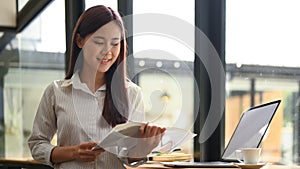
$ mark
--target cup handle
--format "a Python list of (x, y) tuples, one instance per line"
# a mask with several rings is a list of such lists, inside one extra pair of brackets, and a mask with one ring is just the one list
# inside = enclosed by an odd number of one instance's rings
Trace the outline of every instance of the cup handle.
[(241, 150), (236, 150), (235, 153), (236, 160), (241, 163), (245, 163), (240, 159), (241, 156), (240, 155), (242, 154)]

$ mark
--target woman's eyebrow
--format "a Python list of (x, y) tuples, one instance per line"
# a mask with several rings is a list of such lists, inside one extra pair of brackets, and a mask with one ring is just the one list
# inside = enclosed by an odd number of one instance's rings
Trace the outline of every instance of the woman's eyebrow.
[(95, 36), (92, 38), (97, 39), (106, 39), (104, 37), (100, 36)]
[(116, 38), (112, 38), (112, 40), (120, 40), (122, 38), (114, 37)]
[[(100, 36), (95, 36), (94, 39), (106, 39), (104, 37)], [(115, 38), (111, 38), (111, 40), (120, 40), (122, 38), (116, 37)]]

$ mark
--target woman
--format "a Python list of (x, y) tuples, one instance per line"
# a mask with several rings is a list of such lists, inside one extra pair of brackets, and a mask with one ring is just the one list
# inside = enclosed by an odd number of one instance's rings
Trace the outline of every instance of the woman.
[[(140, 164), (139, 162), (158, 145), (165, 128), (144, 124), (140, 129), (141, 142), (132, 149), (126, 151), (115, 149), (111, 151), (107, 151), (103, 149), (92, 150), (93, 147), (109, 133), (114, 126), (129, 121), (145, 121), (141, 91), (139, 87), (126, 78), (126, 47), (125, 32), (122, 20), (119, 14), (110, 8), (100, 5), (86, 10), (80, 17), (74, 29), (73, 33), (69, 68), (66, 76), (64, 80), (55, 81), (47, 87), (42, 98), (35, 118), (32, 132), (28, 142), (33, 158), (41, 162), (57, 168), (66, 168), (71, 169), (82, 168), (102, 168), (108, 169), (125, 168), (124, 164), (130, 165), (130, 163)], [(57, 147), (50, 143), (55, 133), (57, 133)], [(147, 148), (143, 145), (148, 145)]]

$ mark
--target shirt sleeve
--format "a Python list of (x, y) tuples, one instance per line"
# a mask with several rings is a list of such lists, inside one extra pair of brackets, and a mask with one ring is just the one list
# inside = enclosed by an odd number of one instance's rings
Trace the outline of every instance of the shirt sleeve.
[(122, 163), (130, 167), (134, 167), (133, 168), (140, 166), (139, 165), (145, 164), (143, 163), (147, 162), (148, 158), (147, 157), (143, 158), (142, 158), (139, 160), (132, 163), (129, 163), (128, 158), (128, 150), (126, 148), (122, 148), (120, 152), (119, 151), (119, 156), (118, 156)]
[(135, 85), (131, 87), (128, 93), (129, 101), (129, 116), (128, 120), (130, 121), (143, 122), (145, 121), (145, 111), (144, 106), (143, 95), (140, 87), (136, 85)]
[(42, 97), (38, 108), (36, 114), (33, 125), (33, 128), (30, 136), (28, 140), (28, 144), (33, 158), (38, 161), (48, 165), (53, 166), (50, 159), (51, 157), (51, 153), (53, 149), (55, 146), (51, 144), (51, 141), (57, 129), (56, 122), (56, 117), (54, 109), (55, 99), (53, 85), (49, 85), (46, 89)]

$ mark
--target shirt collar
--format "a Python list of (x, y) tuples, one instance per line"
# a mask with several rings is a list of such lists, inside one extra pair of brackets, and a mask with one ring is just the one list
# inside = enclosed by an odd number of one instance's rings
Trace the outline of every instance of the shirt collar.
[(72, 80), (70, 79), (65, 79), (62, 84), (61, 87), (67, 87), (73, 84)]
[[(90, 91), (85, 83), (82, 83), (79, 76), (79, 72), (77, 71), (76, 71), (71, 78), (71, 79), (64, 80), (63, 84), (62, 82), (62, 87), (67, 87), (71, 85), (76, 89), (80, 89), (87, 92), (91, 92)], [(106, 90), (106, 86), (105, 84), (101, 86), (97, 91), (104, 91)]]

